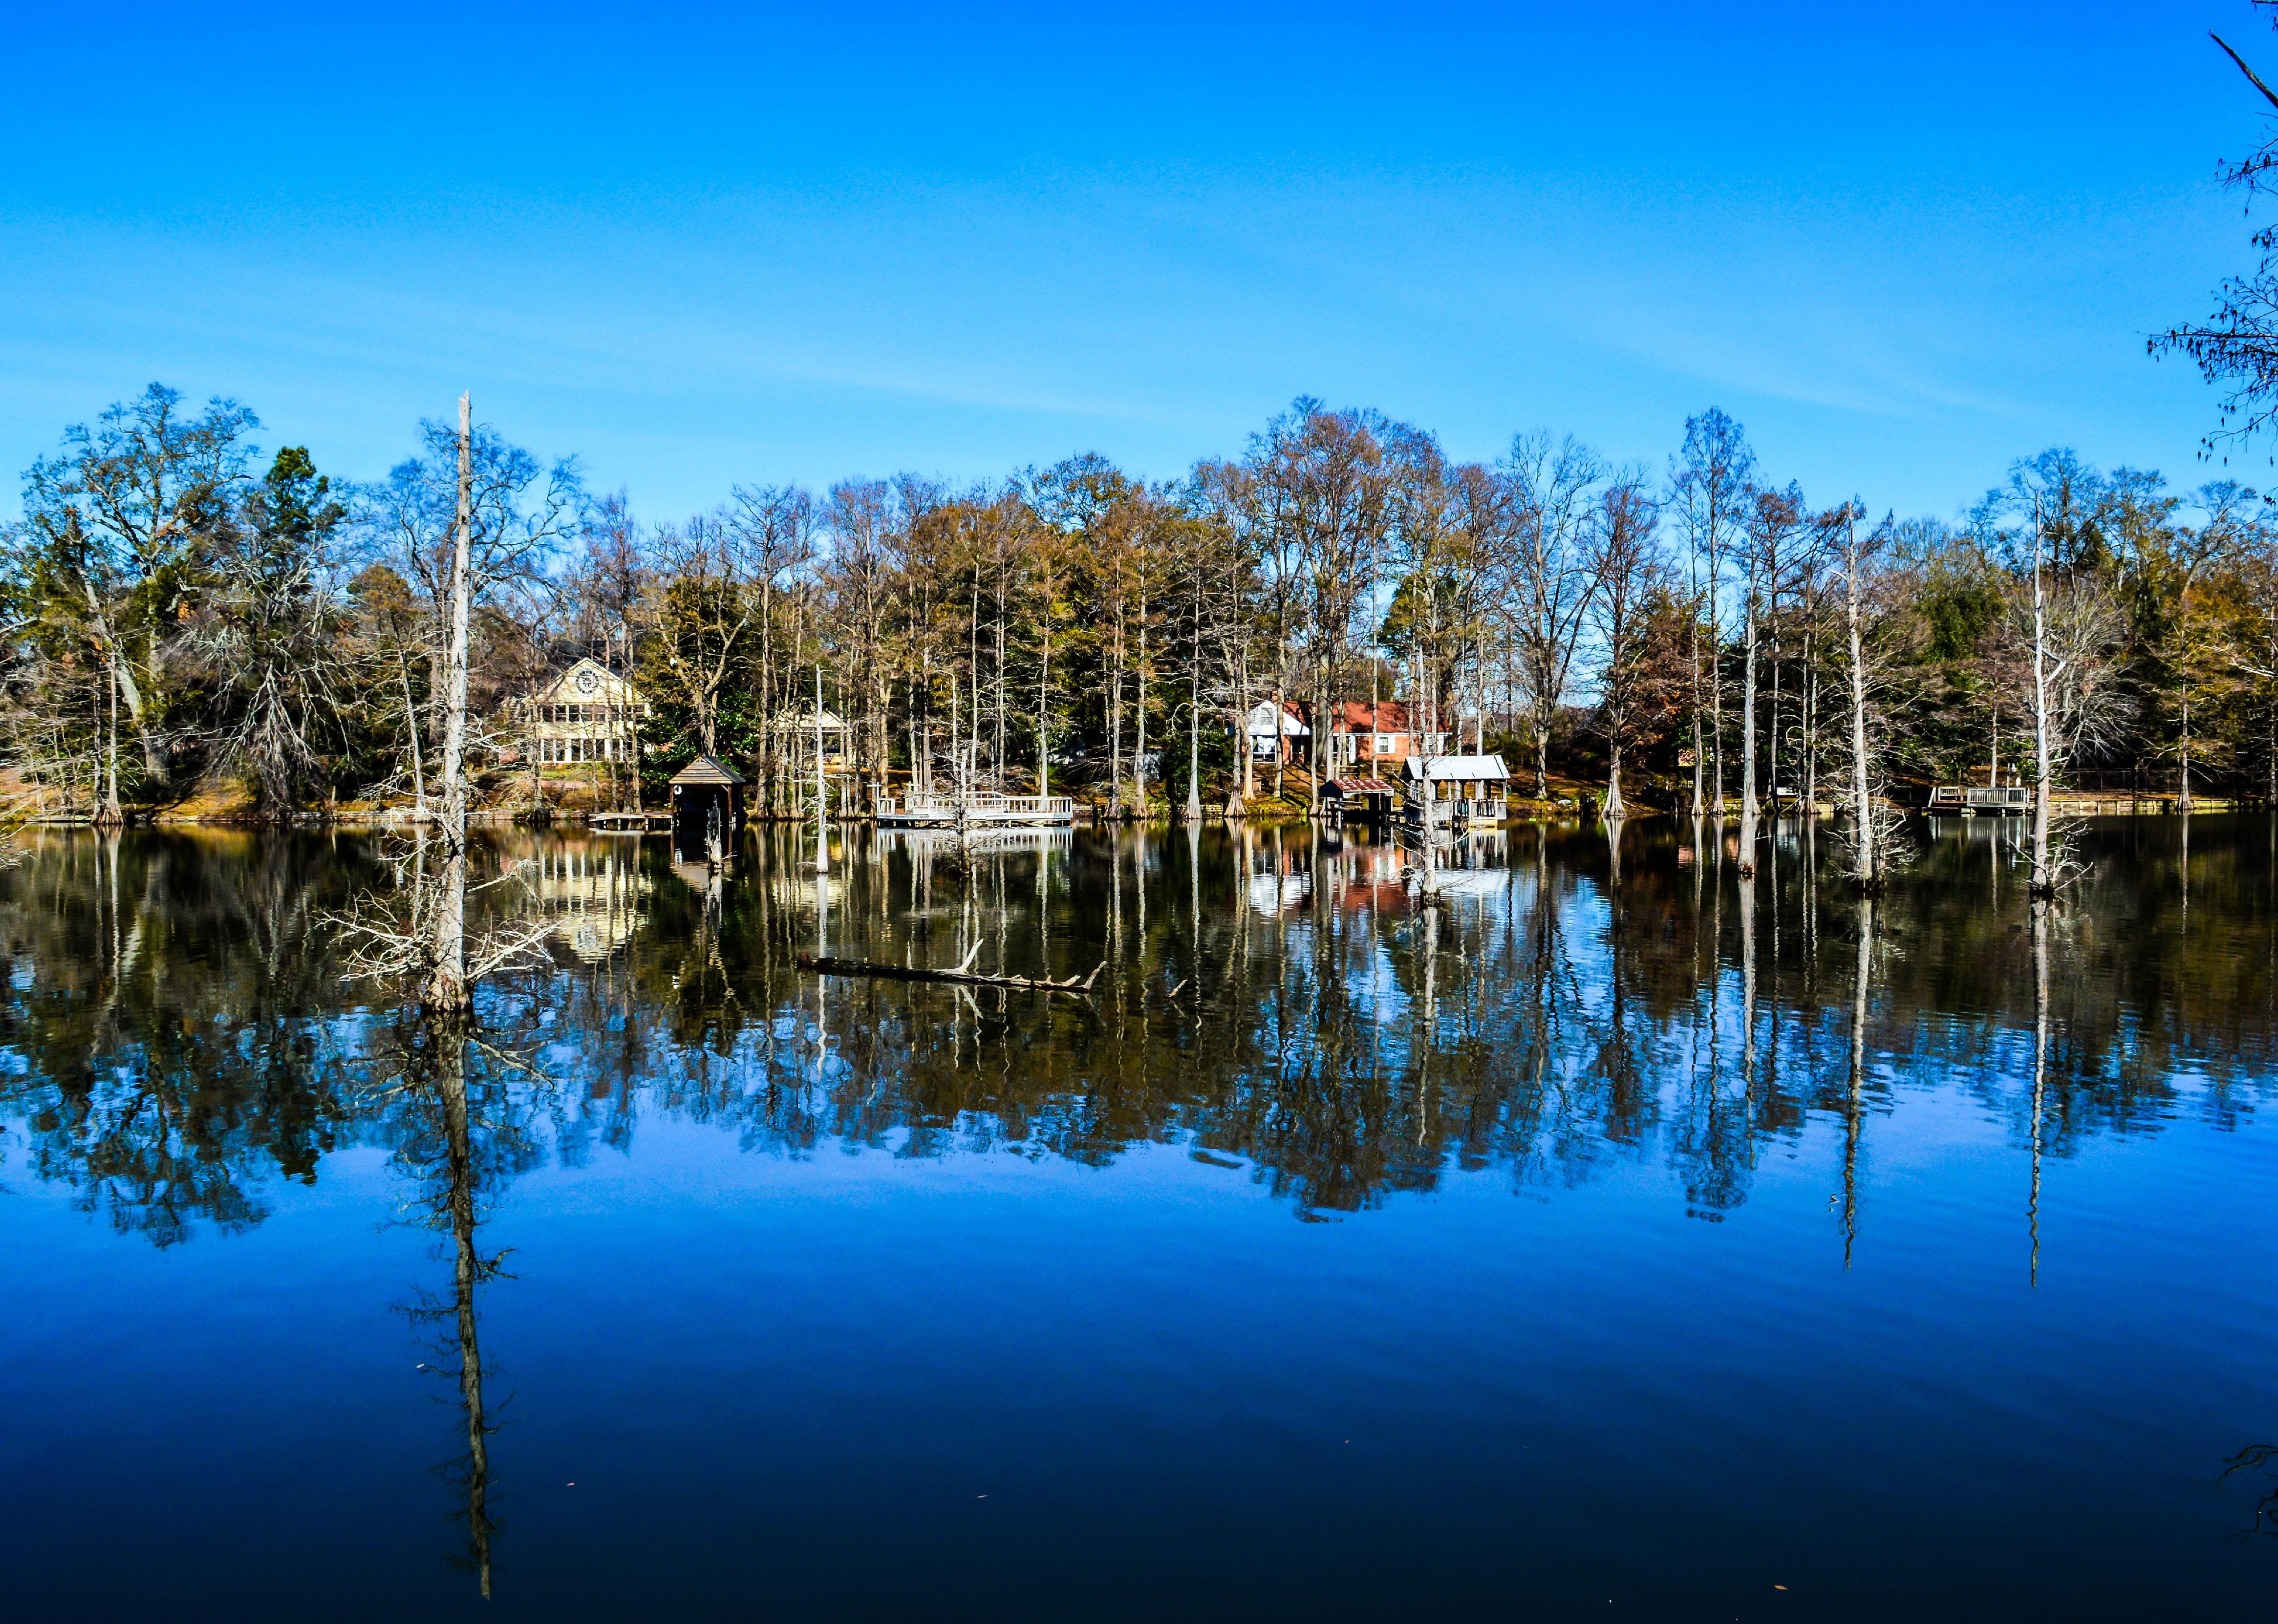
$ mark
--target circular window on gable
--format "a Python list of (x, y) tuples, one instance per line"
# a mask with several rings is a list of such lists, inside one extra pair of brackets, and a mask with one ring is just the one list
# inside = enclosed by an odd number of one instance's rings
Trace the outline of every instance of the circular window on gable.
[(575, 686), (581, 694), (590, 695), (596, 692), (600, 685), (596, 673), (590, 670), (580, 671), (576, 679)]

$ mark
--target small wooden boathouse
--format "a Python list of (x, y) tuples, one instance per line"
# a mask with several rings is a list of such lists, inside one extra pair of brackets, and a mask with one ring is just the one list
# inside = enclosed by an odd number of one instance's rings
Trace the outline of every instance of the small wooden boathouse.
[(1391, 783), (1372, 777), (1331, 778), (1322, 785), (1322, 808), (1331, 822), (1338, 824), (1353, 823), (1383, 824), (1390, 823), (1398, 793)]
[(743, 794), (746, 780), (740, 773), (709, 755), (699, 755), (670, 780), (672, 828), (676, 849), (708, 855), (730, 850), (744, 817)]

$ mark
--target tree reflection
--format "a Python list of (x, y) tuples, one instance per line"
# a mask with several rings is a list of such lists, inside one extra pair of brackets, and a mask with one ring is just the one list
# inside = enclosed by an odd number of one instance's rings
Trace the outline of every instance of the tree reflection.
[(1844, 1099), (1844, 1141), (1841, 1206), (1845, 1268), (1849, 1269), (1854, 1260), (1858, 1234), (1859, 1161), (1863, 1113), (1862, 1098), (1875, 923), (1875, 900), (1871, 892), (1861, 892), (1857, 901), (1857, 919), (1847, 1053), (1847, 1076)]
[(478, 1292), (504, 1275), (505, 1251), (483, 1252), (478, 1240), (481, 1203), (503, 1181), (541, 1162), (544, 1152), (526, 1121), (531, 1093), (501, 1082), (470, 1081), (470, 1054), (515, 1068), (517, 1063), (478, 1038), (467, 1012), (440, 1012), (408, 1019), (387, 1034), (384, 1053), (392, 1053), (399, 1068), (386, 1092), (397, 1107), (395, 1161), (417, 1192), (411, 1208), (439, 1237), (437, 1252), (450, 1271), (447, 1292), (421, 1291), (405, 1312), (430, 1338), (430, 1360), (423, 1366), (452, 1383), (463, 1431), (464, 1450), (438, 1470), (457, 1493), (466, 1536), (457, 1561), (477, 1576), (482, 1597), (491, 1597), (493, 1543), (498, 1528), (493, 1512), (490, 1438), (497, 1429), (496, 1406), (486, 1401), (485, 1381), (493, 1373), (484, 1361), (479, 1336)]
[[(470, 931), (542, 932), (545, 962), (502, 977), (481, 996), (482, 1030), (503, 1047), (531, 1051), (561, 1087), (494, 1076), (501, 1122), (527, 1114), (528, 1152), (577, 1165), (598, 1145), (630, 1146), (650, 1113), (716, 1124), (750, 1149), (799, 1157), (827, 1144), (929, 1157), (987, 1148), (1103, 1163), (1136, 1145), (1175, 1142), (1242, 1165), (1307, 1217), (1355, 1212), (1464, 1168), (1502, 1168), (1521, 1183), (1577, 1183), (1615, 1157), (1651, 1157), (1669, 1167), (1694, 1213), (1712, 1218), (1744, 1203), (1762, 1151), (1823, 1116), (1840, 1129), (1844, 1245), (1856, 1245), (1864, 1121), (1885, 1093), (1869, 1061), (1884, 1030), (2014, 1122), (2036, 1169), (2096, 1133), (2151, 1131), (2175, 1115), (2193, 1071), (2196, 1108), (2227, 1120), (2268, 1084), (2274, 978), (2264, 831), (2195, 819), (2190, 910), (2181, 907), (2181, 847), (2124, 828), (2129, 860), (2098, 863), (2064, 916), (2031, 914), (2018, 886), (1993, 904), (1988, 842), (1933, 841), (1921, 865), (1850, 931), (1823, 931), (1815, 831), (1776, 827), (1756, 874), (1737, 875), (1712, 833), (1647, 819), (1581, 831), (1540, 826), (1465, 843), (1435, 875), (1438, 905), (1423, 908), (1399, 885), (1399, 853), (1354, 831), (1059, 831), (984, 843), (950, 863), (918, 838), (850, 831), (824, 894), (787, 831), (754, 830), (729, 883), (678, 876), (661, 842), (516, 834), (494, 837), (485, 866), (520, 863), (533, 883), (479, 892)], [(4, 1124), (35, 1176), (68, 1185), (83, 1207), (162, 1244), (262, 1222), (275, 1177), (311, 1178), (327, 1150), (400, 1138), (402, 1101), (372, 1083), (391, 1019), (357, 1003), (318, 922), (371, 881), (370, 847), (352, 839), (42, 836), (0, 880)], [(1091, 1003), (887, 983), (815, 983), (791, 962), (826, 925), (836, 952), (1063, 976), (1111, 961)], [(2002, 1061), (2007, 1035), (2031, 1033), (2033, 1087)]]
[(257, 1224), (269, 1210), (259, 1187), (267, 1175), (312, 1180), (319, 1155), (357, 1137), (363, 1111), (351, 1047), (327, 1016), (337, 1000), (316, 919), (355, 882), (355, 860), (309, 839), (39, 833), (23, 846), (25, 862), (0, 880), (0, 1050), (7, 1061), (0, 1103), (36, 1177), (69, 1187), (81, 1208), (164, 1246), (185, 1241), (203, 1223), (226, 1232)]

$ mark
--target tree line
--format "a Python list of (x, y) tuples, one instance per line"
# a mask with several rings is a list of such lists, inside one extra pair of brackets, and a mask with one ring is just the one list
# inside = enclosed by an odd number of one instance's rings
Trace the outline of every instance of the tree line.
[[(1751, 823), (1774, 797), (1872, 807), (1899, 782), (2101, 782), (2189, 796), (2195, 785), (2278, 795), (2278, 532), (2265, 498), (2229, 480), (2178, 491), (2154, 472), (2096, 469), (2062, 448), (2024, 459), (1955, 519), (1871, 514), (1855, 497), (1818, 506), (1761, 464), (1740, 425), (1713, 408), (1691, 419), (1663, 468), (1615, 464), (1569, 436), (1521, 433), (1495, 462), (1458, 462), (1417, 425), (1301, 398), (1230, 455), (1152, 481), (1089, 454), (968, 486), (909, 473), (830, 486), (735, 485), (711, 511), (654, 524), (588, 486), (575, 458), (543, 459), (481, 425), (456, 425), (423, 423), (403, 463), (367, 486), (331, 479), (294, 445), (262, 458), (252, 410), (156, 386), (65, 433), (26, 474), (0, 593), (11, 632), (0, 714), (9, 766), (52, 804), (105, 810), (224, 790), (271, 819), (383, 799), (426, 809), (446, 775), (455, 548), (465, 506), (464, 756), (493, 796), (537, 808), (559, 787), (537, 770), (523, 697), (580, 655), (633, 681), (650, 703), (638, 760), (593, 768), (627, 800), (700, 751), (745, 769), (761, 807), (787, 808), (799, 793), (815, 695), (845, 723), (845, 784), (1081, 792), (1112, 816), (1239, 814), (1265, 798), (1303, 806), (1341, 770), (1322, 720), (1345, 702), (1393, 701), (1452, 749), (1501, 751), (1534, 796), (1589, 783), (1613, 814), (1641, 804)], [(1296, 762), (1257, 758), (1240, 742), (1242, 718), (1267, 704), (1310, 724)]]

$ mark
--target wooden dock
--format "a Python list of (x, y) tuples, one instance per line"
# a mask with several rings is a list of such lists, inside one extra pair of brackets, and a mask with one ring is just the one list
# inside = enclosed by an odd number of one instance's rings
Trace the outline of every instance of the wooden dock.
[(921, 793), (881, 798), (875, 815), (880, 826), (909, 828), (1059, 827), (1073, 825), (1075, 803), (1067, 795), (1018, 796), (990, 793), (931, 795)]

